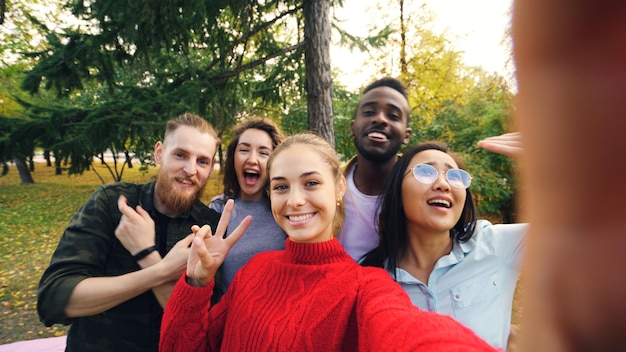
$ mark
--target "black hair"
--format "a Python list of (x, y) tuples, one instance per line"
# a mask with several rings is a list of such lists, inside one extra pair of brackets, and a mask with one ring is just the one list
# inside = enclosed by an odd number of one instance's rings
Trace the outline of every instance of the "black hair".
[(366, 94), (368, 92), (376, 88), (381, 87), (388, 87), (393, 89), (397, 91), (403, 95), (408, 102), (408, 94), (406, 86), (399, 80), (395, 78), (391, 77), (385, 77), (375, 81), (371, 83), (364, 89), (362, 94)]
[[(465, 165), (457, 155), (449, 151), (447, 144), (440, 142), (424, 142), (407, 150), (394, 166), (385, 180), (384, 191), (383, 195), (379, 198), (378, 205), (380, 212), (378, 223), (380, 241), (379, 246), (365, 254), (361, 259), (361, 265), (383, 267), (386, 259), (388, 262), (387, 269), (394, 275), (400, 258), (408, 244), (406, 222), (406, 214), (402, 205), (402, 185), (406, 170), (409, 166), (412, 158), (419, 153), (428, 150), (437, 150), (449, 154), (458, 165), (460, 169), (465, 169)], [(472, 238), (477, 221), (477, 210), (470, 189), (467, 187), (465, 203), (460, 218), (450, 231), (452, 239), (462, 243)]]

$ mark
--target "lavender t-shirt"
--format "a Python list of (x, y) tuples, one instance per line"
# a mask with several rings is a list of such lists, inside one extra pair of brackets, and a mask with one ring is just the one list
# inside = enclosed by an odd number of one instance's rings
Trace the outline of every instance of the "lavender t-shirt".
[(379, 212), (377, 205), (378, 196), (367, 195), (360, 192), (357, 188), (354, 182), (354, 174), (356, 163), (346, 172), (347, 189), (344, 196), (345, 214), (345, 218), (342, 229), (338, 236), (339, 241), (349, 255), (357, 262), (365, 253), (379, 245), (378, 229), (377, 225)]

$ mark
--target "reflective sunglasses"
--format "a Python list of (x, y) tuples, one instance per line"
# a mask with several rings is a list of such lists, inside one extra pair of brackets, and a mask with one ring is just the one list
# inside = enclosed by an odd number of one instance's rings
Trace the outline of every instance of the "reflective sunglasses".
[[(439, 175), (439, 171), (433, 166), (426, 164), (417, 164), (411, 169), (416, 180), (424, 184), (431, 184), (436, 181)], [(462, 189), (466, 189), (470, 186), (472, 178), (469, 173), (461, 169), (450, 169), (445, 173), (447, 182), (454, 188)]]

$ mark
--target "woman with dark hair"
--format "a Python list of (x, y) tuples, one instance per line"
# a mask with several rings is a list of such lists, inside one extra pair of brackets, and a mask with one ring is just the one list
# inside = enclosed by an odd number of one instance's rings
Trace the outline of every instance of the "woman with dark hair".
[[(220, 268), (216, 278), (217, 283), (213, 297), (214, 301), (218, 301), (228, 288), (238, 270), (256, 254), (262, 252), (270, 250), (284, 249), (286, 235), (276, 223), (272, 215), (266, 190), (267, 180), (266, 164), (273, 150), (283, 141), (284, 137), (274, 122), (270, 119), (259, 117), (253, 117), (236, 125), (233, 129), (234, 137), (227, 147), (225, 164), (223, 174), (224, 194), (214, 197), (208, 206), (222, 214), (227, 199), (234, 199), (234, 206), (231, 218), (233, 223), (238, 223), (249, 214), (253, 216), (252, 224), (254, 231), (235, 244)], [(233, 231), (230, 227), (227, 231), (227, 236)]]
[(410, 296), (413, 304), (423, 309), (449, 315), (470, 328), (495, 347), (505, 348), (510, 331), (512, 302), (521, 262), (521, 257), (527, 225), (523, 224), (493, 225), (485, 220), (477, 220), (477, 212), (470, 189), (471, 178), (460, 158), (448, 150), (446, 143), (426, 142), (409, 149), (399, 160), (386, 180), (384, 194), (380, 201), (381, 211), (379, 221), (380, 245), (362, 257), (361, 265), (384, 267)]

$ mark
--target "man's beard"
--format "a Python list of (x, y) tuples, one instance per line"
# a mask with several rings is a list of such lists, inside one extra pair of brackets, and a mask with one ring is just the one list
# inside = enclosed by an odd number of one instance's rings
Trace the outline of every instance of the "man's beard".
[[(173, 180), (168, 178), (164, 172), (159, 172), (157, 177), (155, 193), (158, 198), (168, 211), (175, 214), (179, 214), (187, 212), (191, 207), (195, 201), (199, 199), (202, 195), (205, 187), (200, 188), (194, 193), (189, 194), (189, 193), (174, 189), (173, 184)], [(193, 180), (195, 186), (197, 186), (196, 180)]]

